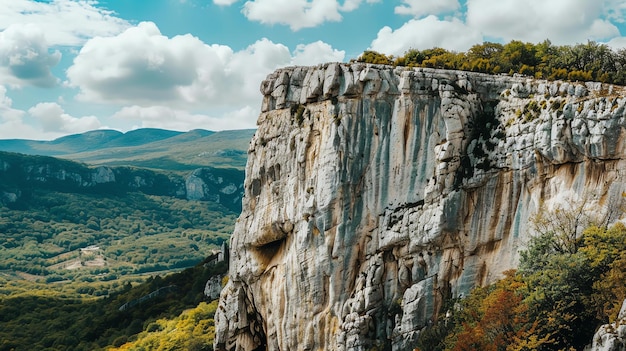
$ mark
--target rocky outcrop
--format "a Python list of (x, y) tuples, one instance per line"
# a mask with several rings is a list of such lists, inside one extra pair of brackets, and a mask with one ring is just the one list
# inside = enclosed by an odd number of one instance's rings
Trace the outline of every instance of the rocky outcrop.
[(216, 350), (361, 350), (378, 349), (411, 350), (420, 332), (440, 316), (445, 300), (466, 294), (472, 287), (492, 282), (518, 263), (518, 253), (530, 237), (529, 218), (541, 208), (583, 200), (600, 212), (621, 196), (626, 184), (624, 136), (626, 99), (622, 88), (596, 83), (549, 82), (522, 77), (496, 76), (465, 72), (355, 64), (329, 64), (321, 66), (284, 68), (273, 73), (262, 83), (263, 103), (256, 134), (250, 146), (242, 211), (231, 240), (230, 279), (222, 293), (216, 320)]
[(241, 173), (235, 170), (228, 170), (231, 174), (225, 175), (219, 173), (225, 171), (208, 168), (201, 168), (193, 171), (185, 180), (186, 198), (192, 200), (206, 200), (224, 204), (228, 207), (237, 207), (240, 205), (243, 193), (243, 179), (241, 179)]
[(205, 285), (204, 294), (209, 300), (214, 300), (218, 298), (219, 298), (221, 290), (222, 290), (222, 281), (223, 277), (221, 275), (217, 275), (210, 278)]
[(616, 322), (604, 325), (603, 325), (596, 331), (591, 345), (584, 350), (589, 351), (622, 351), (626, 350), (626, 299), (623, 303), (617, 318)]

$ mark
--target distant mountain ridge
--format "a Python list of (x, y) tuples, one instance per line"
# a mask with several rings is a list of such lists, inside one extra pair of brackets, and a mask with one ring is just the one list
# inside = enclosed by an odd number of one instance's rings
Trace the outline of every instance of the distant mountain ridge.
[(248, 144), (255, 130), (236, 130), (215, 132), (199, 129), (183, 132), (152, 128), (143, 128), (124, 133), (114, 130), (95, 130), (63, 137), (50, 141), (19, 139), (0, 140), (0, 151), (14, 152), (23, 154), (59, 157), (96, 165), (120, 165), (176, 171), (186, 171), (205, 166), (243, 169), (246, 161)]

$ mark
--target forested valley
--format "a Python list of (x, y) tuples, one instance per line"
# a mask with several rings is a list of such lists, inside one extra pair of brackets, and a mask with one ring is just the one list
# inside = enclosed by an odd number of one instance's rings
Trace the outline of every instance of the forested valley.
[[(16, 154), (4, 156), (0, 176), (0, 300), (0, 350), (100, 350), (143, 343), (140, 332), (168, 331), (166, 337), (160, 338), (164, 350), (174, 346), (189, 350), (208, 350), (212, 348), (212, 318), (217, 304), (204, 294), (205, 284), (212, 277), (224, 278), (228, 269), (223, 246), (228, 240), (238, 213), (216, 201), (187, 199), (181, 196), (154, 195), (159, 191), (141, 191), (114, 183), (99, 187), (82, 187), (79, 182), (69, 183), (62, 180), (78, 176), (87, 179), (89, 166), (65, 160)], [(136, 181), (155, 179), (178, 179), (164, 172), (128, 168), (122, 170)], [(55, 178), (41, 176), (31, 181), (24, 178), (32, 176), (16, 169), (54, 169)], [(227, 177), (232, 174), (242, 177), (242, 171), (211, 169), (214, 176)], [(167, 193), (169, 189), (162, 187), (158, 190)], [(241, 182), (238, 177), (229, 181)]]
[[(75, 291), (61, 290), (37, 283), (25, 282), (19, 284), (24, 291), (18, 294), (0, 293), (0, 351), (38, 350), (103, 350), (107, 349), (136, 350), (212, 350), (213, 334), (213, 317), (218, 301), (210, 301), (204, 294), (205, 283), (213, 276), (225, 276), (228, 269), (227, 261), (214, 262), (215, 257), (210, 257), (197, 265), (177, 273), (144, 277), (141, 283), (127, 281), (114, 289), (105, 297), (88, 297)], [(125, 309), (121, 307), (129, 303), (134, 306)], [(136, 304), (132, 301), (142, 301)]]

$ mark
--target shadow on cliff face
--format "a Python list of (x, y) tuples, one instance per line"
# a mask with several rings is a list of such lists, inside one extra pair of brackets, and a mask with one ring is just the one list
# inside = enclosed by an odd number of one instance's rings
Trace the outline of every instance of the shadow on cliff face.
[(293, 231), (293, 226), (289, 220), (285, 222), (281, 223), (276, 222), (269, 225), (260, 231), (260, 233), (253, 241), (250, 248), (254, 258), (259, 267), (259, 271), (266, 271), (275, 258), (286, 249), (286, 244), (289, 234)]

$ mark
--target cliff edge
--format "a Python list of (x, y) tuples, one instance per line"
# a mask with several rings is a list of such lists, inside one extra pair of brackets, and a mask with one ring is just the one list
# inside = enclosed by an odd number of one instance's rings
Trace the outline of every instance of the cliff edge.
[(601, 213), (626, 191), (624, 132), (626, 96), (624, 88), (597, 83), (550, 82), (525, 78), (431, 69), (333, 63), (315, 67), (293, 67), (277, 70), (262, 83), (263, 104), (256, 134), (250, 144), (242, 212), (231, 240), (230, 279), (222, 294), (216, 318), (216, 350), (324, 350), (411, 349), (421, 330), (438, 318), (445, 300), (467, 294), (472, 287), (492, 282), (518, 263), (518, 251), (526, 245), (531, 234), (529, 219), (539, 210), (561, 203), (584, 201)]

